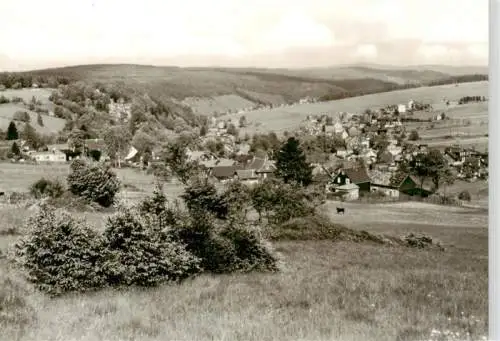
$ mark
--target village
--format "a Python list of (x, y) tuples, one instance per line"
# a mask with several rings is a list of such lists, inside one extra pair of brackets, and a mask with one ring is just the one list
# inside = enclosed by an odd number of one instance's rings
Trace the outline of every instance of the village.
[[(435, 187), (428, 181), (422, 182), (409, 172), (401, 171), (401, 165), (409, 163), (419, 155), (426, 154), (430, 148), (424, 143), (419, 143), (416, 131), (408, 131), (406, 123), (418, 121), (418, 112), (433, 112), (430, 105), (409, 100), (408, 104), (391, 105), (377, 110), (366, 109), (362, 114), (341, 112), (337, 115), (309, 115), (294, 134), (299, 140), (321, 139), (325, 140), (325, 147), (320, 152), (306, 153), (313, 170), (315, 183), (324, 187), (325, 192), (330, 198), (348, 201), (356, 200), (371, 195), (381, 196), (394, 200), (404, 200), (416, 195), (427, 196), (435, 192)], [(186, 148), (187, 159), (198, 163), (205, 171), (206, 176), (221, 184), (236, 179), (248, 185), (252, 185), (272, 176), (276, 167), (269, 152), (252, 151), (251, 140), (248, 136), (241, 138), (237, 130), (247, 124), (243, 115), (240, 119), (222, 120), (212, 117), (208, 119), (205, 132), (199, 136), (196, 144), (199, 148)], [(21, 159), (20, 162), (32, 160), (37, 163), (67, 163), (73, 158), (88, 157), (100, 161), (109, 160), (103, 139), (87, 139), (82, 142), (83, 148), (81, 152), (76, 152), (70, 141), (64, 144), (49, 145), (39, 150), (30, 150), (24, 141), (17, 141), (27, 160)], [(488, 154), (456, 145), (440, 148), (454, 178), (469, 181), (488, 178)], [(121, 156), (119, 167), (134, 167), (146, 169), (156, 162), (161, 162), (159, 146), (150, 151), (150, 155), (143, 155), (132, 144), (126, 153)], [(111, 112), (117, 116), (128, 117), (123, 113), (131, 110), (122, 102), (118, 102)], [(436, 121), (449, 119), (442, 113), (436, 113), (429, 121)], [(334, 145), (326, 147), (326, 140), (334, 141)]]

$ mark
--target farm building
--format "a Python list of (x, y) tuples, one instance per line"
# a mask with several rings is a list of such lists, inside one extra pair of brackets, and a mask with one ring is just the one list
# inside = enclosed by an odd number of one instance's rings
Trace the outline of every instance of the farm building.
[(347, 157), (347, 151), (345, 147), (338, 147), (336, 151), (336, 156), (340, 158), (344, 158)]
[(387, 196), (393, 198), (399, 198), (401, 194), (408, 194), (413, 191), (417, 188), (417, 183), (410, 175), (406, 174), (402, 174), (393, 177), (392, 173), (375, 171), (371, 173), (372, 184), (371, 185), (371, 191), (374, 192), (378, 191), (383, 193)]
[(237, 170), (236, 171), (236, 178), (242, 182), (243, 184), (250, 185), (254, 185), (258, 183), (260, 179), (259, 175), (252, 169), (239, 169)]
[(31, 157), (33, 158), (38, 162), (63, 163), (67, 161), (67, 157), (66, 154), (61, 151), (55, 150), (51, 151), (37, 152), (32, 152)]
[(359, 191), (363, 191), (370, 192), (371, 180), (365, 168), (363, 167), (354, 167), (352, 168), (345, 168), (338, 171), (337, 175), (333, 178), (332, 185), (334, 188), (348, 184), (355, 184), (359, 187)]
[(359, 186), (355, 184), (351, 183), (350, 184), (346, 184), (335, 188), (333, 193), (338, 193), (343, 200), (347, 201), (351, 201), (359, 199)]
[(266, 156), (262, 158), (258, 157), (254, 157), (250, 163), (243, 168), (247, 170), (252, 170), (259, 178), (264, 179), (269, 177), (273, 175), (276, 168), (273, 162)]
[(236, 174), (236, 168), (233, 166), (214, 166), (211, 171), (211, 175), (218, 180), (223, 183), (235, 178)]
[(399, 113), (405, 113), (406, 111), (406, 106), (405, 104), (401, 104), (397, 106), (399, 107), (397, 108)]

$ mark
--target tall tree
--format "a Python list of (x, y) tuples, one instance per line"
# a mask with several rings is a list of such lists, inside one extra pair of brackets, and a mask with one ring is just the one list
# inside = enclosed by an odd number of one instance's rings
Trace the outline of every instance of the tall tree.
[(108, 155), (117, 163), (118, 168), (122, 167), (121, 166), (121, 160), (125, 153), (128, 151), (132, 137), (126, 127), (118, 125), (107, 128), (104, 134), (104, 141)]
[(6, 140), (16, 140), (19, 138), (19, 134), (16, 126), (14, 122), (12, 121), (11, 121), (8, 127), (6, 135)]
[(165, 163), (165, 168), (167, 168), (166, 174), (170, 176), (175, 175), (183, 184), (187, 184), (190, 178), (198, 174), (200, 170), (198, 165), (195, 161), (190, 161), (186, 153), (186, 145), (179, 141), (173, 143), (166, 146), (162, 152), (161, 158)]
[(38, 112), (37, 118), (37, 122), (39, 126), (43, 127), (44, 125), (43, 119), (41, 114), (39, 113)]
[(416, 156), (410, 163), (410, 169), (413, 174), (420, 178), (420, 188), (422, 189), (425, 179), (431, 179), (434, 185), (435, 189), (438, 189), (440, 184), (441, 179), (446, 179), (446, 182), (449, 183), (450, 171), (447, 164), (445, 159), (440, 151), (436, 149), (432, 149), (427, 153), (421, 153)]
[(21, 150), (20, 149), (16, 142), (15, 141), (12, 145), (11, 149), (11, 153), (16, 156), (20, 155), (21, 154)]
[(313, 178), (312, 173), (312, 167), (306, 160), (306, 156), (300, 145), (299, 140), (294, 137), (290, 137), (276, 154), (276, 175), (286, 183), (295, 182), (303, 186), (307, 186), (312, 183)]
[(22, 133), (21, 135), (28, 145), (29, 146), (34, 149), (37, 149), (43, 146), (43, 142), (41, 138), (37, 133), (36, 131), (31, 124), (27, 123), (26, 123)]

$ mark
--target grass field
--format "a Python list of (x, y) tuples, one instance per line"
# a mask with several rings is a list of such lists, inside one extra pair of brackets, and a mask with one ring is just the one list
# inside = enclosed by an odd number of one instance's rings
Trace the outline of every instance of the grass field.
[[(14, 115), (17, 111), (23, 111), (27, 112), (30, 116), (30, 123), (37, 132), (45, 134), (56, 133), (60, 131), (64, 128), (66, 121), (62, 119), (42, 114), (43, 126), (40, 126), (37, 121), (38, 113), (29, 110), (20, 104), (9, 103), (7, 104), (0, 104), (0, 129), (6, 131), (8, 126), (13, 119)], [(16, 122), (17, 127), (22, 130), (24, 123)]]
[(2, 95), (10, 99), (15, 97), (22, 98), (27, 104), (31, 101), (33, 96), (44, 105), (53, 105), (49, 100), (50, 95), (54, 89), (46, 88), (27, 88), (25, 89), (8, 89), (0, 91), (0, 95)]
[(254, 107), (255, 103), (248, 100), (237, 95), (232, 94), (228, 95), (216, 96), (208, 98), (187, 98), (182, 101), (183, 104), (188, 106), (193, 109), (194, 113), (201, 115), (206, 115), (210, 114), (219, 113), (235, 112), (242, 108), (250, 108)]
[[(488, 276), (487, 271), (487, 215), (486, 211), (412, 203), (374, 205), (344, 203), (347, 210), (344, 216), (332, 215), (334, 221), (343, 223), (352, 228), (395, 235), (411, 232), (427, 233), (444, 243), (446, 252), (383, 246), (366, 243), (311, 241), (274, 243), (284, 265), (280, 274), (204, 275), (181, 285), (165, 285), (152, 289), (105, 290), (94, 294), (74, 295), (51, 299), (37, 292), (24, 280), (19, 272), (0, 259), (0, 300), (7, 308), (0, 316), (1, 340), (33, 341), (38, 340), (114, 340), (369, 340), (469, 340), (481, 340), (487, 333)], [(21, 224), (30, 212), (21, 208), (0, 207), (0, 225), (2, 229)], [(0, 250), (5, 252), (18, 236), (0, 235)], [(91, 223), (98, 224), (104, 220), (102, 215), (93, 217)], [(125, 173), (125, 178), (139, 182), (140, 177)], [(330, 202), (322, 211), (331, 212), (335, 207)]]
[[(220, 118), (238, 118), (244, 115), (250, 123), (248, 127), (240, 129), (243, 134), (247, 133), (292, 130), (298, 127), (303, 120), (309, 115), (324, 114), (328, 114), (334, 116), (341, 112), (362, 113), (365, 109), (374, 109), (393, 104), (406, 103), (411, 99), (433, 104), (438, 104), (442, 102), (444, 97), (453, 100), (457, 100), (462, 97), (468, 95), (473, 96), (475, 95), (488, 96), (488, 82), (474, 82), (472, 83), (464, 83), (457, 86), (451, 85), (410, 89), (363, 96), (334, 101), (308, 104), (299, 104), (282, 108), (250, 111), (242, 114), (238, 114), (223, 116)], [(473, 112), (481, 112), (481, 117), (485, 116), (485, 112), (484, 108), (469, 109)], [(467, 117), (471, 114), (461, 113), (462, 117)]]
[[(8, 307), (0, 316), (0, 340), (90, 340), (397, 340), (462, 340), (468, 331), (474, 340), (480, 340), (487, 333), (487, 214), (486, 210), (439, 206), (419, 203), (367, 204), (344, 203), (346, 215), (334, 215), (335, 203), (327, 203), (322, 211), (330, 214), (333, 220), (352, 228), (398, 236), (410, 232), (427, 233), (444, 243), (446, 251), (406, 249), (362, 243), (317, 241), (277, 242), (274, 246), (281, 256), (284, 266), (280, 274), (204, 275), (181, 285), (166, 285), (151, 289), (106, 290), (93, 294), (68, 296), (52, 300), (37, 292), (25, 281), (17, 270), (0, 259), (0, 302)], [(1, 164), (0, 190), (25, 191), (31, 183), (43, 176), (64, 178), (68, 171), (68, 165), (37, 165)], [(33, 211), (5, 205), (0, 207), (0, 248), (4, 254), (19, 236), (4, 233), (11, 227), (19, 227)], [(116, 172), (129, 189), (125, 196), (142, 196), (153, 190), (153, 178), (131, 169), (121, 169)], [(85, 218), (99, 230), (103, 227), (107, 213), (74, 213)], [(182, 189), (177, 185), (166, 185), (165, 191), (173, 199)], [(476, 185), (478, 198), (486, 196), (485, 185)], [(464, 188), (464, 184), (456, 183), (454, 191)], [(449, 336), (438, 339), (438, 332)]]

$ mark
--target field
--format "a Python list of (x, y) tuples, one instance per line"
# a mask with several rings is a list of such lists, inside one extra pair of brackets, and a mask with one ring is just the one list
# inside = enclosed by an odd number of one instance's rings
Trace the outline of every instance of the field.
[(234, 112), (238, 111), (241, 108), (251, 108), (256, 104), (235, 94), (228, 95), (216, 96), (208, 98), (187, 98), (182, 101), (183, 104), (188, 106), (192, 109), (195, 114), (201, 115), (205, 115), (217, 113)]
[[(426, 340), (465, 340), (469, 331), (472, 340), (479, 340), (487, 334), (488, 274), (488, 247), (487, 212), (483, 209), (438, 206), (420, 203), (364, 204), (344, 203), (346, 215), (333, 214), (336, 204), (328, 202), (322, 211), (331, 214), (333, 220), (352, 228), (398, 236), (410, 232), (420, 232), (428, 234), (444, 243), (446, 251), (408, 249), (363, 243), (319, 241), (276, 242), (274, 246), (281, 255), (284, 269), (278, 274), (204, 275), (180, 285), (166, 285), (151, 289), (108, 290), (86, 295), (72, 295), (51, 300), (36, 291), (16, 271), (0, 259), (0, 301), (8, 307), (0, 316), (1, 340), (90, 340), (351, 340), (393, 340), (397, 341)], [(68, 170), (67, 165), (40, 166), (1, 164), (0, 190), (25, 191), (31, 183), (44, 175), (64, 177)], [(129, 169), (122, 169), (117, 172), (129, 189), (127, 196), (148, 194), (153, 189), (152, 178)], [(0, 209), (0, 228), (4, 231), (23, 222), (31, 211), (2, 205)], [(486, 185), (458, 183), (447, 191), (478, 188), (473, 198), (484, 200)], [(1, 233), (0, 249), (4, 252), (18, 236)], [(96, 213), (83, 214), (97, 229), (104, 221), (104, 215)], [(170, 185), (164, 189), (172, 199), (180, 190), (180, 186)]]
[(33, 96), (44, 105), (50, 105), (52, 104), (49, 100), (50, 95), (54, 89), (44, 88), (31, 88), (27, 89), (8, 89), (0, 91), (0, 95), (2, 95), (10, 99), (15, 97), (22, 98), (27, 104), (31, 101)]
[[(367, 109), (375, 109), (383, 107), (387, 105), (405, 103), (412, 99), (418, 101), (434, 104), (442, 103), (444, 98), (455, 100), (468, 95), (472, 96), (477, 95), (484, 96), (488, 96), (488, 82), (474, 82), (470, 83), (463, 83), (458, 86), (450, 85), (431, 87), (426, 87), (382, 93), (326, 102), (307, 104), (299, 104), (280, 108), (251, 111), (239, 114), (223, 116), (220, 119), (233, 118), (238, 118), (244, 115), (250, 123), (248, 127), (240, 129), (242, 133), (266, 132), (273, 131), (282, 132), (286, 130), (292, 130), (298, 127), (303, 120), (309, 115), (327, 114), (334, 116), (341, 112), (361, 113)], [(461, 117), (468, 116), (462, 112)], [(482, 116), (484, 116), (484, 110), (482, 110)]]
[[(30, 123), (38, 133), (47, 134), (56, 133), (63, 129), (66, 122), (62, 119), (44, 114), (42, 114), (43, 122), (44, 126), (40, 126), (37, 122), (37, 113), (29, 110), (21, 103), (9, 103), (5, 104), (0, 104), (0, 129), (5, 132), (12, 119), (16, 111), (25, 111), (29, 113), (30, 117)], [(52, 90), (50, 89), (26, 89), (12, 90), (8, 89), (0, 92), (0, 96), (4, 96), (10, 99), (17, 97), (22, 98), (26, 104), (30, 102), (33, 96), (42, 103), (42, 107), (48, 110), (53, 110), (53, 105), (49, 100)], [(18, 128), (20, 128), (22, 124), (18, 123)]]

